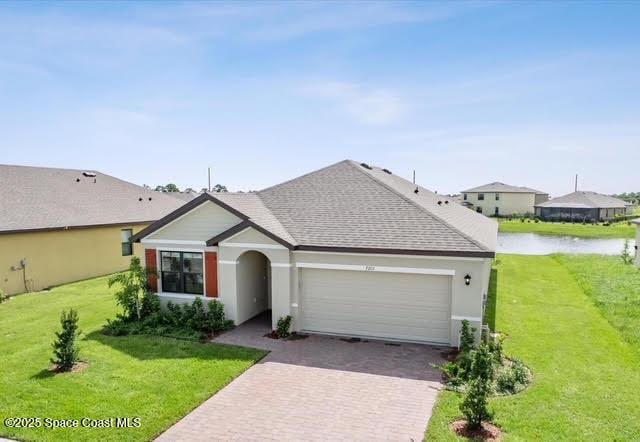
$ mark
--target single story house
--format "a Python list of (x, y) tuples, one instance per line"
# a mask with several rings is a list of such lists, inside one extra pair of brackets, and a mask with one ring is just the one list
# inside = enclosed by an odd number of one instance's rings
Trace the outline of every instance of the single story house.
[(37, 291), (52, 286), (121, 271), (129, 265), (131, 255), (135, 252), (129, 240), (132, 235), (182, 205), (182, 201), (95, 171), (4, 165), (0, 165), (0, 289), (9, 294)]
[(526, 187), (508, 185), (500, 182), (494, 182), (469, 189), (462, 192), (462, 203), (466, 206), (478, 212), (488, 216), (503, 216), (533, 214), (535, 205), (542, 203), (549, 199), (550, 194)]
[(630, 214), (630, 209), (626, 202), (617, 198), (589, 191), (577, 191), (566, 195), (555, 198), (543, 203), (537, 204), (535, 208), (535, 213), (540, 219), (553, 221), (558, 220), (593, 221), (613, 220), (616, 216), (624, 216)]
[(393, 174), (385, 169), (346, 160), (258, 192), (203, 194), (135, 235), (132, 240), (140, 241), (145, 249), (146, 266), (158, 270), (149, 282), (163, 302), (190, 302), (198, 296), (223, 302), (228, 318), (239, 324), (265, 311), (270, 311), (273, 328), (279, 318), (292, 315), (293, 331), (457, 345), (460, 322), (465, 319), (480, 329), (497, 239), (497, 223)]
[(639, 268), (640, 266), (640, 219), (636, 219), (636, 220), (631, 221), (636, 224), (636, 232), (635, 251), (635, 258), (636, 264)]

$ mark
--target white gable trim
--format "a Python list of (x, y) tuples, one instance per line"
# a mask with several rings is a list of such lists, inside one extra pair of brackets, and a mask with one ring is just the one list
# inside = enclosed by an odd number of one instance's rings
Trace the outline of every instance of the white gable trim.
[(141, 243), (146, 244), (164, 244), (187, 245), (196, 245), (205, 246), (207, 242), (203, 241), (178, 240), (150, 239), (146, 239), (142, 238)]
[(347, 270), (352, 271), (375, 272), (399, 273), (422, 274), (431, 275), (454, 276), (456, 271), (452, 269), (437, 269), (419, 268), (397, 267), (370, 265), (358, 265), (336, 264), (312, 263), (296, 263), (297, 268), (325, 269), (336, 270)]
[(226, 247), (244, 248), (251, 249), (269, 249), (288, 250), (287, 248), (281, 245), (277, 244), (272, 244), (250, 243), (227, 243), (225, 238), (225, 240), (219, 243), (219, 246)]
[(247, 227), (238, 232), (237, 232), (229, 237), (225, 238), (222, 242), (231, 240), (235, 237), (253, 228), (252, 226), (247, 226)]

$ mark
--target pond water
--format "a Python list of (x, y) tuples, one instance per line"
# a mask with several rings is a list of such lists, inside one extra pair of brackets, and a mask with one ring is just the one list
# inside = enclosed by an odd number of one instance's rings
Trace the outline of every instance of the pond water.
[[(559, 236), (541, 235), (534, 233), (504, 233), (500, 232), (498, 235), (498, 253), (522, 254), (535, 255), (543, 255), (555, 253), (578, 254), (595, 254), (616, 255), (620, 254), (623, 249), (625, 240), (617, 238), (610, 239), (588, 238), (581, 238), (569, 236)], [(635, 254), (634, 249), (635, 241), (630, 240), (630, 253)]]

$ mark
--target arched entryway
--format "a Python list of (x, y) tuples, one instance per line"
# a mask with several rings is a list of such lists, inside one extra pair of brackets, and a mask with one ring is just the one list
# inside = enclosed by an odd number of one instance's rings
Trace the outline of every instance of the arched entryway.
[[(262, 253), (255, 251), (247, 251), (238, 258), (236, 270), (237, 304), (237, 314), (238, 318), (237, 323), (241, 323), (263, 313), (271, 311), (271, 269), (270, 260)], [(269, 315), (269, 321), (271, 321), (270, 314)]]

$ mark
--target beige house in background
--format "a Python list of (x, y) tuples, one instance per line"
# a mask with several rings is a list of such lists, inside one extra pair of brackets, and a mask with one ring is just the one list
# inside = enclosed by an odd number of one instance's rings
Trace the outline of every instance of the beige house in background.
[(134, 236), (144, 246), (146, 266), (158, 269), (149, 281), (163, 303), (218, 299), (223, 303), (227, 316), (238, 325), (262, 313), (274, 329), (279, 318), (289, 315), (293, 317), (293, 330), (313, 333), (458, 345), (460, 322), (466, 319), (480, 330), (497, 240), (497, 223), (463, 207), (444, 196), (438, 195), (380, 168), (346, 160), (258, 192), (203, 194)]
[(116, 272), (125, 269), (129, 264), (131, 255), (140, 251), (133, 248), (130, 237), (151, 223), (184, 204), (182, 200), (141, 187), (95, 171), (4, 165), (0, 165), (0, 289), (9, 294), (37, 291), (48, 287)]
[(494, 182), (488, 184), (476, 187), (462, 192), (462, 204), (474, 210), (487, 216), (502, 216), (532, 214), (535, 212), (535, 206), (548, 200), (549, 194), (531, 188), (508, 185), (500, 182)]

